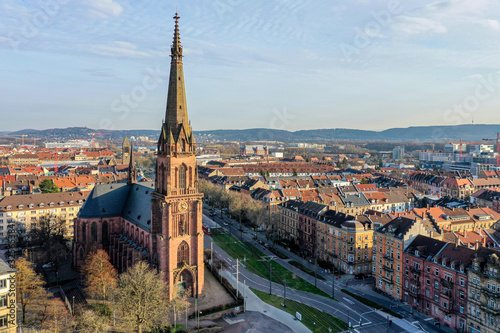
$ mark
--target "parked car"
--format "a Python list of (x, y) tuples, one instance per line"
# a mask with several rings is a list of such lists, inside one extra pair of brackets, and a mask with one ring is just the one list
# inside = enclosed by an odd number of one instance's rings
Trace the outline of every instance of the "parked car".
[(50, 268), (54, 266), (54, 263), (52, 262), (50, 262), (45, 264), (41, 267), (44, 268)]

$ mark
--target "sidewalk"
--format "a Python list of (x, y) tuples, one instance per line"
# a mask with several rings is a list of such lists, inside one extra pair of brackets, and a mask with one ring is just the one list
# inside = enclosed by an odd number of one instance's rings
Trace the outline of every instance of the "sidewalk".
[[(248, 286), (244, 286), (240, 281), (239, 285), (242, 295), (246, 294), (246, 310), (259, 312), (265, 315), (282, 323), (287, 326), (292, 330), (297, 333), (310, 333), (311, 331), (304, 325), (300, 321), (295, 319), (292, 315), (284, 311), (274, 307), (264, 302), (257, 296), (252, 292)], [(234, 288), (236, 288), (236, 278), (229, 272), (225, 270), (222, 275), (231, 283)]]

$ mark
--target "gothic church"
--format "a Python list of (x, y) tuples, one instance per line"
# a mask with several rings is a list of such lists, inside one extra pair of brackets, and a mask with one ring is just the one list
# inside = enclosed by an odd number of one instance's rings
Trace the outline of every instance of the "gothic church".
[(73, 264), (77, 269), (83, 265), (87, 254), (94, 249), (103, 249), (108, 252), (115, 266), (121, 273), (138, 261), (143, 260), (162, 273), (169, 285), (170, 299), (177, 288), (183, 288), (196, 295), (202, 292), (204, 284), (202, 213), (202, 194), (198, 192), (197, 168), (195, 155), (196, 144), (188, 118), (183, 70), (183, 49), (181, 45), (178, 25), (179, 17), (176, 12), (173, 44), (171, 48), (171, 64), (165, 121), (162, 125), (158, 146), (155, 183), (138, 183), (132, 149), (130, 156), (129, 175), (127, 183), (96, 185), (81, 210), (75, 222), (75, 238), (73, 252)]

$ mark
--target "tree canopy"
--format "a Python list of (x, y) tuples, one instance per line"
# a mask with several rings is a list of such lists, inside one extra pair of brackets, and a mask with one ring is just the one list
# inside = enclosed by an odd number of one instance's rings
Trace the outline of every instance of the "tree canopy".
[(55, 185), (53, 181), (49, 179), (44, 179), (39, 185), (40, 189), (42, 193), (56, 193), (60, 192), (59, 188)]
[(116, 270), (111, 263), (109, 256), (104, 250), (100, 249), (95, 252), (89, 254), (83, 267), (83, 271), (85, 278), (86, 291), (93, 297), (97, 297), (103, 300), (107, 300), (112, 290), (116, 288), (118, 275)]

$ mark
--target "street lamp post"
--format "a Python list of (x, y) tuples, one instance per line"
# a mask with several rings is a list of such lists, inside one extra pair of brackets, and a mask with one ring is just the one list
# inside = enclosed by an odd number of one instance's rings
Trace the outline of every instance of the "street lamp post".
[(284, 284), (284, 300), (283, 307), (286, 307), (286, 281), (285, 279), (283, 280)]
[(74, 308), (75, 296), (72, 296), (72, 314), (74, 317)]
[(269, 273), (270, 289), (269, 293), (271, 296), (272, 292), (272, 266), (269, 260)]
[(332, 298), (336, 297), (335, 296), (335, 271), (334, 274), (332, 276)]

